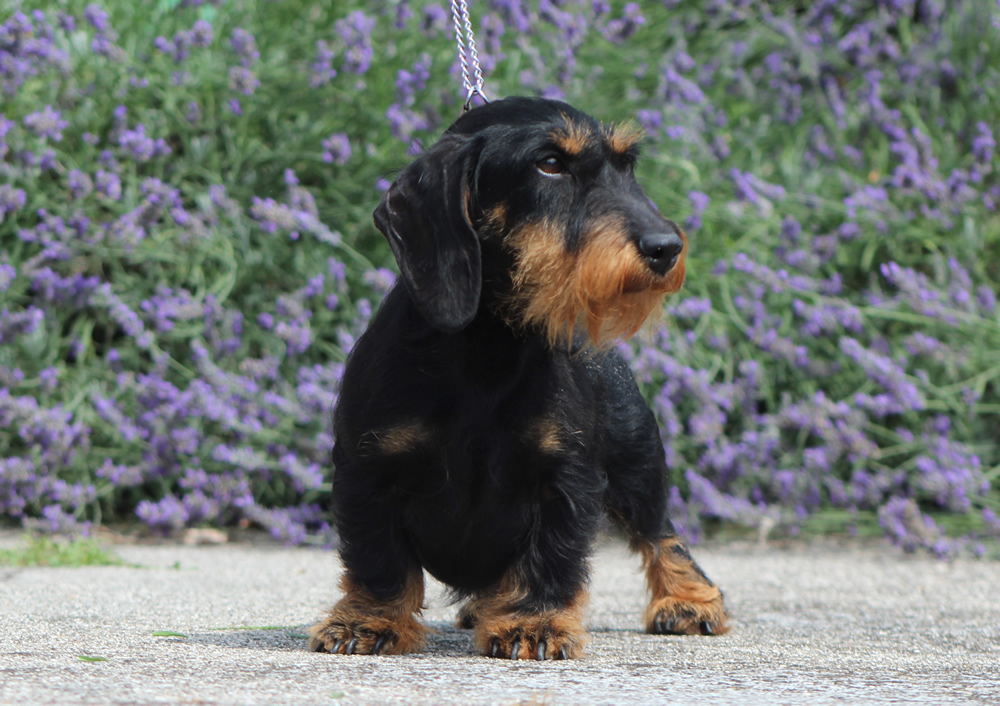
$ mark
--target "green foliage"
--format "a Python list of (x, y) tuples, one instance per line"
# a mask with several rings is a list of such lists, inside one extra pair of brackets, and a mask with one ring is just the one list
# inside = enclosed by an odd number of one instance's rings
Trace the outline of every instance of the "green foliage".
[[(60, 531), (135, 515), (162, 533), (198, 524), (257, 524), (289, 542), (333, 540), (325, 510), (331, 433), (329, 420), (345, 358), (392, 279), (390, 252), (370, 215), (392, 176), (461, 113), (448, 4), (246, 0), (127, 2), (17, 0), (0, 11), (0, 52), (15, 58), (0, 84), (0, 513), (30, 526)], [(555, 3), (491, 2), (471, 5), (490, 96), (537, 94), (564, 99), (607, 122), (638, 120), (649, 132), (637, 177), (663, 213), (687, 228), (691, 244), (685, 293), (670, 303), (671, 328), (640, 336), (630, 350), (644, 392), (663, 422), (679, 526), (695, 537), (703, 521), (809, 530), (844, 512), (864, 534), (874, 518), (900, 544), (952, 551), (945, 535), (997, 536), (1000, 382), (1000, 187), (994, 131), (1000, 93), (1000, 37), (996, 7), (973, 0), (939, 3), (669, 1), (644, 3), (571, 1)], [(64, 127), (44, 130), (38, 116), (47, 105)]]
[(18, 548), (0, 550), (0, 565), (21, 566), (72, 567), (102, 565), (118, 566), (130, 564), (109, 552), (96, 540), (90, 539), (61, 540), (48, 537), (24, 537), (24, 546)]

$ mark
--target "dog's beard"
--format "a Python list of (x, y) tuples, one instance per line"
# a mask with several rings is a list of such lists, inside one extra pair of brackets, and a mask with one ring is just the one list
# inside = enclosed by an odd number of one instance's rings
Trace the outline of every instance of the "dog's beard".
[(585, 332), (592, 345), (606, 347), (634, 335), (654, 313), (661, 312), (664, 297), (679, 290), (684, 278), (684, 253), (670, 271), (662, 276), (653, 273), (625, 235), (619, 219), (607, 218), (586, 233), (577, 252), (566, 252), (561, 229), (544, 222), (522, 228), (508, 239), (515, 256), (512, 292), (505, 305), (508, 318), (528, 328), (540, 331), (552, 346), (570, 343), (577, 329)]

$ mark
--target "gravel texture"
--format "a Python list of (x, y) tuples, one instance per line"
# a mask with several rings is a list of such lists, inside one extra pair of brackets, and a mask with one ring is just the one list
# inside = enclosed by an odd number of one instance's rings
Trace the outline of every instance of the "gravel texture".
[[(1000, 703), (1000, 563), (968, 560), (945, 563), (927, 557), (905, 557), (888, 548), (822, 542), (779, 548), (740, 543), (696, 548), (695, 557), (725, 591), (734, 626), (730, 635), (709, 638), (647, 636), (638, 630), (644, 595), (638, 563), (619, 539), (607, 539), (596, 552), (588, 622), (592, 635), (586, 659), (564, 662), (506, 662), (475, 655), (469, 633), (453, 626), (455, 612), (437, 583), (431, 587), (425, 621), (435, 629), (425, 653), (400, 657), (334, 656), (306, 651), (304, 632), (336, 599), (339, 562), (334, 553), (259, 543), (233, 543), (217, 546), (121, 545), (114, 551), (139, 567), (30, 568), (0, 567), (0, 704), (115, 704), (152, 703), (245, 704), (519, 704), (655, 704)], [(185, 637), (154, 637), (156, 630), (182, 633)]]

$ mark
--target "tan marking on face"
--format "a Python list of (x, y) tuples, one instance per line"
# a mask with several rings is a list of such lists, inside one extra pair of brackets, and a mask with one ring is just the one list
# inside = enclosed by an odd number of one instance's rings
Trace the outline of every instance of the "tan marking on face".
[(361, 446), (370, 448), (383, 455), (399, 455), (415, 451), (430, 440), (431, 436), (430, 431), (424, 423), (418, 421), (380, 430), (373, 430), (362, 436)]
[(544, 418), (533, 424), (529, 432), (533, 441), (537, 446), (539, 450), (546, 454), (556, 454), (562, 451), (564, 447), (562, 437), (562, 430), (560, 425), (555, 419), (549, 418)]
[(590, 126), (576, 122), (564, 115), (564, 126), (556, 130), (552, 136), (554, 141), (560, 149), (570, 156), (579, 156), (588, 145), (592, 143), (594, 136)]
[(502, 228), (507, 220), (507, 212), (508, 208), (506, 202), (501, 202), (485, 212), (486, 225), (498, 228)]
[(607, 126), (604, 127), (604, 136), (613, 151), (620, 154), (624, 153), (644, 138), (646, 134), (644, 129), (639, 125), (633, 121), (626, 122)]
[(570, 340), (575, 327), (582, 327), (594, 345), (605, 346), (635, 334), (652, 313), (659, 310), (665, 295), (678, 291), (683, 283), (687, 238), (681, 233), (684, 247), (673, 268), (663, 276), (657, 275), (649, 268), (627, 236), (622, 219), (610, 216), (594, 224), (583, 236), (581, 249), (575, 253), (565, 252), (561, 228), (549, 222), (532, 224), (515, 233), (508, 241), (515, 252), (514, 291), (511, 304), (516, 317), (526, 325), (540, 328), (551, 344)]

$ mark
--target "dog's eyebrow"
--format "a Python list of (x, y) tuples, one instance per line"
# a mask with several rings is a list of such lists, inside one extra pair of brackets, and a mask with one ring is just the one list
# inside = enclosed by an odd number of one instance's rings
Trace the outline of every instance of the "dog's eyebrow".
[(569, 156), (579, 156), (586, 148), (594, 143), (594, 134), (591, 127), (574, 120), (563, 114), (564, 124), (555, 129), (551, 134), (552, 140), (557, 147)]
[(639, 144), (646, 134), (644, 129), (633, 121), (605, 126), (603, 131), (606, 141), (614, 153), (628, 157), (633, 161), (639, 157)]

